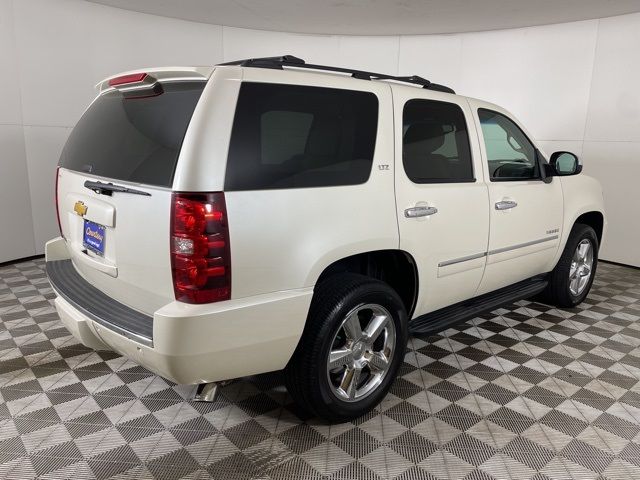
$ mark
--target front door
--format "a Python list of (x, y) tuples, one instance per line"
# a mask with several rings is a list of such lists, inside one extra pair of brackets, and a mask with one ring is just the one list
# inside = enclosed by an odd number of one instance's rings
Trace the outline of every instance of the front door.
[(419, 291), (414, 317), (427, 313), (474, 296), (483, 275), (489, 231), (489, 212), (487, 187), (483, 180), (480, 154), (475, 125), (467, 102), (452, 95), (425, 90), (394, 89), (394, 108), (396, 121), (395, 140), (396, 150), (395, 179), (400, 241), (400, 248), (413, 256), (419, 270)]
[(504, 112), (494, 107), (488, 108), (479, 102), (469, 100), (481, 135), (485, 174), (488, 181), (490, 212), (490, 232), (486, 270), (477, 294), (483, 294), (551, 270), (553, 260), (559, 246), (563, 214), (563, 201), (560, 181), (553, 179), (548, 183), (543, 180), (539, 159), (539, 153), (522, 128)]

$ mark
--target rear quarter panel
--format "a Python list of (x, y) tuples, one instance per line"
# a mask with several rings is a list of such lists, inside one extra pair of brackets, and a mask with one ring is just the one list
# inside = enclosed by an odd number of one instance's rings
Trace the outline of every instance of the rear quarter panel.
[[(323, 270), (336, 260), (365, 251), (398, 248), (398, 230), (395, 209), (392, 99), (389, 85), (381, 82), (360, 81), (335, 75), (317, 74), (295, 71), (273, 71), (266, 69), (223, 67), (215, 70), (195, 114), (185, 142), (174, 184), (174, 190), (195, 191), (222, 191), (228, 148), (236, 102), (241, 81), (280, 83), (360, 90), (375, 93), (379, 102), (379, 115), (375, 154), (370, 177), (365, 184), (350, 186), (225, 192), (230, 232), (232, 263), (232, 299), (272, 292), (313, 286)], [(388, 164), (388, 169), (378, 168)]]

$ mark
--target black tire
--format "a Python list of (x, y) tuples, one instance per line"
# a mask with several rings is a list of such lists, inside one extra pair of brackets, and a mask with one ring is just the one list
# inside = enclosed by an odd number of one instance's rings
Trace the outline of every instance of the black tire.
[[(356, 274), (346, 273), (331, 276), (317, 286), (311, 305), (303, 334), (299, 343), (285, 370), (285, 381), (289, 392), (297, 404), (312, 415), (333, 422), (347, 421), (365, 414), (377, 405), (387, 393), (404, 359), (408, 337), (407, 315), (403, 304), (397, 293), (385, 283), (372, 278)], [(366, 396), (360, 400), (344, 401), (332, 390), (327, 372), (327, 360), (335, 337), (348, 313), (362, 304), (374, 304), (382, 306), (389, 312), (395, 328), (395, 348), (382, 382)]]
[[(568, 308), (574, 307), (579, 304), (585, 299), (589, 292), (595, 277), (597, 267), (599, 243), (596, 233), (592, 227), (582, 224), (575, 224), (570, 234), (563, 252), (558, 263), (554, 269), (549, 275), (549, 283), (547, 287), (543, 292), (541, 296), (541, 300), (554, 306)], [(593, 253), (593, 262), (591, 270), (591, 274), (585, 288), (578, 295), (574, 295), (569, 288), (569, 279), (571, 266), (574, 253), (577, 247), (583, 240), (587, 240), (591, 242)]]

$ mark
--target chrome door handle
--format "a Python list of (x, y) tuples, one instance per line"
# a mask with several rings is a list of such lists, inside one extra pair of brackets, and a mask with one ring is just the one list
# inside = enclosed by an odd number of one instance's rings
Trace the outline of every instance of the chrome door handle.
[(434, 207), (420, 206), (415, 207), (407, 208), (404, 212), (406, 218), (412, 218), (423, 217), (433, 215), (437, 213), (438, 209)]
[(504, 200), (495, 203), (495, 209), (498, 210), (505, 210), (517, 207), (517, 202), (510, 200)]

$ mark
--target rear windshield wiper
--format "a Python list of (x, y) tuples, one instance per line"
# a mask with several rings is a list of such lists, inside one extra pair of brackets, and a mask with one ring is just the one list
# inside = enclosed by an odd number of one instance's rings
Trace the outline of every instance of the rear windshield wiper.
[(103, 194), (108, 196), (112, 196), (113, 192), (127, 193), (147, 196), (151, 196), (151, 194), (147, 192), (109, 183), (104, 183), (97, 181), (90, 181), (88, 180), (84, 182), (84, 187), (89, 189), (93, 191), (98, 194)]

